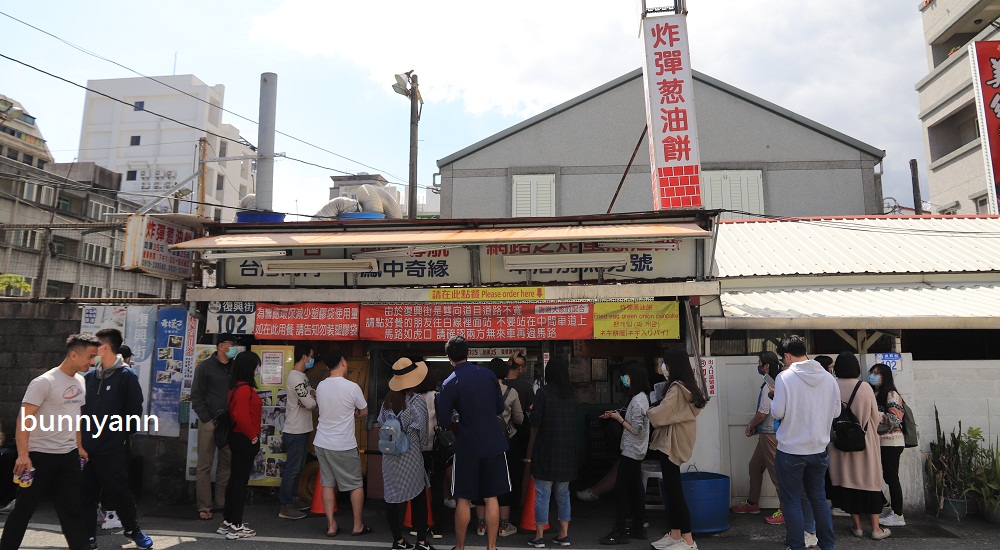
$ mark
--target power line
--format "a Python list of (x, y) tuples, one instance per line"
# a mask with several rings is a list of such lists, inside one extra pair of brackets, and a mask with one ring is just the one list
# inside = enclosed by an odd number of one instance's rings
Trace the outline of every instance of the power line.
[[(1, 11), (0, 14), (53, 38), (83, 53), (115, 65), (141, 77), (151, 80), (166, 87), (190, 97), (196, 100), (210, 105), (236, 117), (256, 125), (260, 124), (258, 122), (249, 118), (222, 107), (213, 105), (208, 101), (153, 77), (148, 76), (122, 64), (86, 49), (56, 35)], [(359, 165), (390, 176), (398, 180), (403, 179), (398, 176), (376, 167), (365, 164), (320, 146), (283, 132), (275, 130), (275, 133)]]

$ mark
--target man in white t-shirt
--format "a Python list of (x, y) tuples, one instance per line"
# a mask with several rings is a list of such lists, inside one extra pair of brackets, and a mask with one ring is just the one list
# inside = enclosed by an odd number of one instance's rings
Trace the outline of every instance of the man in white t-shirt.
[(287, 376), (286, 387), (286, 401), (284, 425), (281, 427), (282, 443), (286, 453), (286, 461), (279, 492), (279, 517), (287, 519), (300, 519), (307, 516), (301, 510), (310, 508), (308, 503), (298, 501), (296, 497), (301, 469), (305, 462), (308, 439), (313, 429), (313, 417), (312, 412), (316, 407), (315, 393), (306, 376), (305, 371), (311, 369), (315, 362), (313, 345), (305, 343), (296, 345), (294, 349), (294, 366)]
[(27, 527), (41, 498), (51, 495), (68, 547), (72, 550), (89, 548), (88, 533), (79, 496), (81, 489), (81, 459), (86, 460), (88, 455), (83, 448), (77, 424), (86, 395), (83, 373), (89, 369), (98, 353), (100, 342), (91, 334), (77, 334), (69, 337), (66, 343), (67, 353), (61, 364), (33, 379), (25, 392), (18, 421), (16, 439), (18, 456), (15, 463), (13, 474), (19, 477), (25, 470), (35, 470), (32, 485), (18, 489), (15, 507), (8, 517), (0, 537), (0, 550), (15, 550), (20, 547)]
[(367, 415), (367, 404), (362, 391), (358, 384), (346, 379), (347, 363), (340, 351), (333, 350), (324, 358), (331, 370), (328, 378), (318, 384), (315, 397), (319, 413), (319, 419), (314, 444), (315, 451), (320, 464), (323, 503), (328, 523), (327, 536), (334, 536), (338, 531), (333, 516), (335, 488), (350, 492), (354, 520), (352, 535), (370, 534), (371, 529), (362, 522), (362, 510), (364, 498), (360, 459), (355, 432), (355, 421)]

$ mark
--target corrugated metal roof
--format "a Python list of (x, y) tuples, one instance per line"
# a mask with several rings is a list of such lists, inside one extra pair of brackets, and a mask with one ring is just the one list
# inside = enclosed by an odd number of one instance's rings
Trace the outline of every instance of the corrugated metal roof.
[(722, 291), (720, 298), (725, 317), (703, 317), (703, 326), (708, 329), (778, 329), (783, 328), (810, 329), (857, 329), (1000, 328), (1000, 284), (975, 284), (957, 285), (910, 283), (911, 284), (804, 287), (764, 290)]
[(797, 275), (941, 273), (1000, 272), (1000, 217), (974, 216), (922, 217), (861, 216), (840, 218), (799, 218), (775, 220), (735, 220), (719, 223), (713, 273), (720, 278)]

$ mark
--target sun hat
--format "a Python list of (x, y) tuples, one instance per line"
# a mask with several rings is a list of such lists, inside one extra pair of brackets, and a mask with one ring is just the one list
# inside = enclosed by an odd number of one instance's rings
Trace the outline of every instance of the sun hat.
[(414, 362), (411, 359), (403, 357), (396, 361), (392, 366), (393, 377), (389, 381), (389, 388), (394, 391), (401, 391), (416, 387), (423, 381), (427, 374), (428, 368), (426, 364), (422, 361)]

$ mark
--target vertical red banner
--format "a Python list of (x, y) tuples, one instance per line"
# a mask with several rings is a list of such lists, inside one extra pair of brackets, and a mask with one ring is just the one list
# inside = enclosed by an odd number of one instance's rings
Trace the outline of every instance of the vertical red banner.
[(975, 91), (977, 108), (981, 130), (981, 137), (985, 163), (988, 200), (988, 214), (1000, 214), (997, 190), (997, 176), (1000, 171), (1000, 41), (980, 41), (970, 45), (970, 56), (974, 78), (973, 86)]

